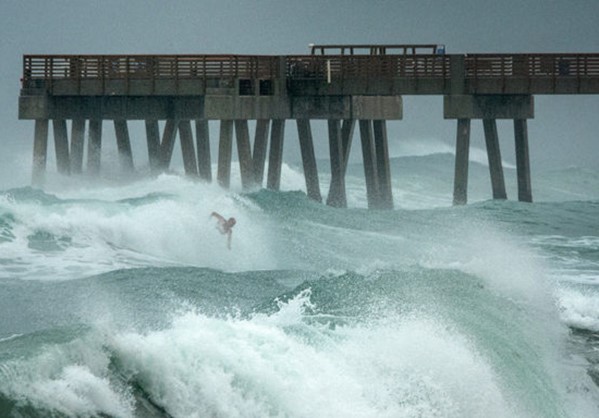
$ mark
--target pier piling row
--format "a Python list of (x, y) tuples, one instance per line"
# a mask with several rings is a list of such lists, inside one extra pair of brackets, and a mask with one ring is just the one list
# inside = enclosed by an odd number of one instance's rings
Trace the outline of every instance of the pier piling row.
[[(168, 170), (178, 137), (186, 176), (212, 182), (209, 121), (219, 121), (216, 180), (221, 187), (230, 188), (233, 141), (235, 136), (243, 190), (261, 187), (278, 190), (280, 185), (284, 140), (288, 120), (295, 120), (308, 198), (336, 207), (347, 207), (345, 177), (356, 124), (360, 135), (368, 208), (393, 209), (393, 202), (386, 122), (403, 119), (403, 95), (443, 95), (444, 118), (456, 120), (457, 130), (453, 200), (456, 205), (467, 203), (469, 149), (471, 120), (482, 120), (489, 164), (493, 199), (507, 199), (496, 123), (497, 119), (513, 119), (519, 201), (532, 202), (527, 120), (534, 117), (534, 94), (599, 94), (599, 54), (445, 54), (443, 48), (418, 45), (336, 46), (319, 45), (307, 56), (163, 55), (24, 55), (22, 87), (19, 99), (19, 119), (35, 120), (32, 183), (39, 187), (43, 186), (48, 147), (49, 127), (51, 120), (58, 173), (65, 175), (100, 175), (104, 122), (110, 121), (114, 126), (120, 166), (124, 174), (135, 171), (128, 121), (144, 120), (150, 173), (155, 174)], [(315, 120), (327, 120), (331, 183), (325, 200), (321, 193), (311, 124)], [(255, 130), (250, 133), (249, 120), (255, 121)], [(87, 162), (83, 161), (87, 137)]]

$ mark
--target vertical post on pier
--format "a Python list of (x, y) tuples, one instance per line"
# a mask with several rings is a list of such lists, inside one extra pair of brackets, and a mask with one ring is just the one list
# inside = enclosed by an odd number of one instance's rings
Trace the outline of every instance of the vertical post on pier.
[(254, 182), (261, 187), (263, 182), (266, 153), (268, 138), (269, 125), (270, 121), (267, 119), (258, 119), (256, 122), (255, 135), (253, 153), (253, 162)]
[(362, 149), (363, 163), (365, 177), (368, 207), (372, 209), (378, 207), (378, 186), (375, 153), (374, 142), (373, 137), (372, 124), (370, 120), (360, 120), (359, 123)]
[(118, 153), (120, 165), (123, 172), (128, 173), (132, 172), (134, 169), (130, 139), (128, 129), (127, 120), (114, 120), (115, 132), (116, 136)]
[(220, 127), (219, 149), (217, 173), (217, 180), (220, 186), (224, 188), (229, 188), (230, 184), (231, 161), (232, 155), (232, 144), (233, 124), (233, 120), (221, 120)]
[(100, 173), (101, 156), (102, 130), (102, 120), (98, 119), (93, 119), (89, 121), (89, 131), (88, 152), (87, 167), (89, 174), (96, 175)]
[(53, 128), (56, 158), (58, 172), (61, 174), (70, 174), (70, 166), (69, 151), (66, 120), (60, 119), (55, 119), (53, 122)]
[(149, 164), (151, 173), (155, 173), (159, 171), (160, 167), (160, 138), (159, 125), (158, 120), (146, 120), (145, 122)]
[(355, 119), (344, 119), (341, 130), (342, 142), (342, 149), (343, 163), (342, 174), (345, 176), (347, 169), (352, 142), (355, 125)]
[(456, 150), (455, 163), (455, 168), (453, 202), (454, 205), (463, 205), (467, 203), (468, 176), (469, 164), (470, 129), (471, 123), (471, 119), (458, 119), (457, 124)]
[(327, 199), (327, 205), (335, 207), (347, 207), (345, 188), (345, 184), (343, 172), (343, 145), (341, 135), (340, 121), (336, 119), (330, 119), (328, 122), (329, 144), (331, 171), (331, 180), (329, 192)]
[(254, 175), (251, 148), (249, 136), (248, 121), (246, 120), (235, 120), (235, 128), (237, 148), (242, 186), (243, 189), (246, 190), (252, 187), (254, 183)]
[(507, 197), (502, 166), (501, 156), (498, 138), (496, 120), (494, 119), (483, 119), (483, 124), (488, 157), (488, 159), (493, 193), (493, 199), (506, 199)]
[(82, 170), (84, 147), (85, 119), (73, 119), (71, 129), (70, 165), (71, 173), (81, 174)]
[(280, 190), (280, 185), (282, 164), (284, 136), (285, 120), (283, 119), (275, 119), (272, 121), (271, 134), (271, 138), (269, 158), (269, 165), (267, 179), (267, 188), (273, 190)]
[(518, 188), (518, 197), (519, 201), (528, 202), (532, 202), (531, 178), (528, 140), (527, 123), (526, 119), (515, 119), (514, 122), (516, 159)]
[(43, 184), (45, 175), (47, 155), (48, 131), (48, 119), (36, 119), (35, 122), (34, 138), (33, 159), (32, 181), (33, 187), (41, 187)]
[(198, 171), (196, 159), (196, 153), (193, 141), (193, 137), (191, 123), (189, 120), (181, 120), (178, 127), (180, 138), (181, 149), (185, 172), (186, 175), (190, 177), (198, 177)]
[(196, 122), (196, 141), (198, 165), (198, 170), (200, 178), (206, 181), (210, 182), (212, 181), (211, 160), (209, 136), (209, 128), (208, 121), (204, 119), (198, 119)]
[(165, 124), (160, 150), (161, 158), (161, 167), (164, 171), (168, 170), (171, 161), (175, 143), (178, 125), (178, 121), (172, 119), (168, 119)]
[(391, 182), (390, 167), (386, 124), (385, 120), (374, 120), (373, 123), (375, 148), (376, 152), (376, 162), (380, 209), (393, 209), (393, 202)]
[(309, 119), (297, 119), (297, 124), (300, 147), (307, 192), (309, 198), (316, 201), (321, 202), (322, 200), (319, 184), (318, 172), (316, 162), (310, 123)]

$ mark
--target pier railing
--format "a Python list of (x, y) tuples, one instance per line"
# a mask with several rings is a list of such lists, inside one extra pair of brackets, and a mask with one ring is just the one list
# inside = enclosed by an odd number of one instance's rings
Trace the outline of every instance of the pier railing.
[[(280, 66), (283, 62), (288, 81), (349, 81), (422, 80), (443, 81), (437, 94), (444, 94), (448, 85), (445, 81), (451, 79), (464, 79), (466, 83), (466, 93), (500, 93), (521, 91), (527, 93), (594, 92), (599, 89), (599, 54), (480, 54), (458, 55), (434, 54), (404, 54), (400, 55), (317, 55), (293, 56), (202, 55), (26, 55), (23, 59), (23, 88), (44, 88), (52, 92), (53, 83), (58, 80), (71, 82), (70, 94), (87, 94), (81, 88), (81, 82), (95, 81), (104, 84), (113, 81), (120, 81), (128, 85), (130, 81), (150, 81), (153, 86), (156, 81), (172, 80), (247, 79), (274, 79), (283, 77)], [(455, 58), (463, 61), (463, 65), (452, 68)], [(178, 87), (174, 94), (183, 93)], [(156, 91), (151, 89), (149, 95)]]

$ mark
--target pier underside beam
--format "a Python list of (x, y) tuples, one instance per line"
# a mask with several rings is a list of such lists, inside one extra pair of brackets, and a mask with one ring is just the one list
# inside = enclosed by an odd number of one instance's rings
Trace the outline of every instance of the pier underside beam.
[(115, 120), (114, 122), (117, 144), (120, 165), (123, 172), (127, 173), (131, 173), (134, 169), (131, 146), (127, 122), (126, 120)]
[(98, 119), (91, 119), (89, 122), (89, 135), (87, 161), (87, 169), (89, 174), (94, 175), (99, 174), (101, 165), (102, 132), (102, 120)]
[(393, 209), (393, 201), (390, 170), (390, 164), (388, 148), (388, 144), (386, 124), (385, 120), (374, 120), (373, 123), (374, 137), (376, 156), (376, 162), (378, 189), (378, 204), (380, 209)]
[(210, 152), (209, 129), (208, 121), (204, 119), (198, 119), (196, 122), (196, 145), (197, 149), (198, 171), (201, 179), (210, 182), (212, 181), (211, 154)]
[(58, 173), (67, 175), (70, 174), (70, 168), (69, 147), (66, 120), (62, 119), (55, 119), (53, 122), (53, 129), (55, 148)]
[(46, 167), (47, 156), (48, 136), (48, 119), (37, 119), (35, 122), (33, 156), (32, 185), (36, 187), (41, 187), (44, 182)]
[(185, 173), (188, 177), (198, 177), (198, 171), (196, 159), (196, 154), (193, 139), (193, 135), (190, 120), (181, 120), (178, 127), (179, 131), (180, 141)]
[(76, 174), (82, 173), (83, 158), (84, 150), (85, 119), (72, 119), (71, 134), (70, 159), (70, 169), (71, 173)]
[(378, 196), (378, 185), (375, 152), (373, 135), (372, 124), (370, 120), (360, 120), (359, 123), (362, 149), (363, 163), (365, 177), (368, 206), (370, 209), (377, 208)]
[(145, 123), (148, 154), (148, 159), (151, 173), (156, 174), (160, 169), (160, 138), (159, 125), (158, 120), (146, 120)]
[(519, 201), (528, 202), (532, 202), (532, 196), (529, 151), (528, 142), (527, 121), (524, 119), (514, 119), (515, 142), (518, 190), (518, 197)]
[(256, 122), (253, 154), (253, 164), (254, 180), (255, 184), (261, 187), (264, 179), (264, 171), (265, 163), (268, 141), (268, 137), (270, 121), (267, 119), (258, 119)]
[(322, 201), (319, 182), (317, 166), (315, 156), (312, 133), (309, 119), (297, 119), (298, 137), (300, 145), (303, 167), (306, 185), (307, 195), (310, 199), (320, 202)]
[(271, 139), (269, 157), (269, 163), (267, 181), (267, 188), (273, 190), (280, 190), (280, 185), (283, 151), (284, 137), (285, 119), (275, 119), (272, 121), (271, 134)]
[(230, 188), (231, 158), (232, 160), (232, 146), (233, 124), (233, 120), (221, 120), (220, 125), (219, 152), (218, 156), (217, 179), (220, 186), (224, 188)]
[(471, 119), (458, 119), (457, 128), (455, 167), (454, 184), (453, 205), (463, 205), (467, 203), (468, 174), (469, 164), (469, 155), (470, 135)]
[(485, 139), (492, 187), (493, 199), (505, 199), (507, 198), (499, 144), (496, 121), (495, 119), (483, 119), (483, 126), (485, 134)]
[(340, 120), (336, 119), (328, 120), (329, 145), (331, 170), (331, 180), (329, 192), (327, 199), (327, 205), (335, 207), (347, 207), (345, 187), (345, 179), (343, 174), (344, 166), (343, 144), (341, 136), (341, 131)]

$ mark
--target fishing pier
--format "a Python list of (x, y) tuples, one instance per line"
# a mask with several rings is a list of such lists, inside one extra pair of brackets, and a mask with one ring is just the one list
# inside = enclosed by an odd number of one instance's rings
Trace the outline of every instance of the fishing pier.
[[(453, 204), (465, 204), (467, 200), (470, 129), (472, 119), (482, 120), (487, 150), (493, 199), (507, 199), (496, 123), (497, 119), (513, 119), (519, 201), (532, 202), (527, 120), (534, 117), (534, 94), (599, 94), (599, 54), (446, 54), (443, 45), (311, 45), (310, 54), (279, 56), (236, 55), (24, 55), (22, 87), (19, 99), (19, 119), (35, 120), (32, 177), (34, 186), (43, 185), (51, 120), (58, 173), (98, 175), (101, 169), (102, 134), (104, 121), (113, 121), (121, 169), (125, 173), (135, 171), (128, 125), (131, 120), (145, 120), (149, 168), (153, 174), (168, 170), (177, 138), (180, 143), (186, 175), (206, 181), (213, 181), (209, 121), (219, 121), (216, 180), (222, 187), (229, 188), (233, 145), (235, 135), (243, 189), (262, 187), (266, 173), (266, 188), (279, 190), (286, 121), (295, 119), (308, 197), (322, 202), (311, 125), (312, 120), (327, 120), (331, 173), (331, 182), (325, 202), (334, 207), (346, 207), (345, 174), (355, 128), (359, 129), (368, 204), (369, 208), (391, 209), (393, 205), (386, 122), (403, 119), (403, 95), (443, 95), (445, 119), (456, 119), (457, 130)], [(255, 130), (250, 139), (249, 120), (255, 120)]]

